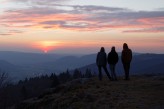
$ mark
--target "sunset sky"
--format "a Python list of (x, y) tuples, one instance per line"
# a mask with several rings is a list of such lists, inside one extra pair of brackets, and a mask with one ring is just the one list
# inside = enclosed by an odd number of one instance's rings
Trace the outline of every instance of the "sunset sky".
[(0, 3), (0, 51), (19, 51), (23, 52), (56, 53), (79, 54), (84, 54), (97, 53), (102, 45), (105, 47), (108, 53), (112, 46), (116, 46), (116, 51), (120, 52), (122, 49), (122, 45), (125, 41), (134, 52), (151, 53), (164, 53), (164, 0), (1, 0)]

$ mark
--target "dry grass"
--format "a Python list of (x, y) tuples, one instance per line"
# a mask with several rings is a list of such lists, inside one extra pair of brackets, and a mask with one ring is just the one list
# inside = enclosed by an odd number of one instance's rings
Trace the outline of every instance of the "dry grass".
[(92, 78), (88, 81), (83, 84), (78, 83), (72, 86), (67, 85), (63, 86), (62, 87), (58, 92), (53, 92), (44, 96), (44, 97), (37, 99), (33, 99), (26, 101), (22, 102), (16, 109), (164, 109), (164, 79), (161, 77), (141, 77), (137, 76), (139, 77), (132, 77), (130, 81), (126, 81), (121, 79), (118, 80), (120, 81), (110, 81), (106, 78), (104, 76), (103, 81), (99, 82), (98, 78)]

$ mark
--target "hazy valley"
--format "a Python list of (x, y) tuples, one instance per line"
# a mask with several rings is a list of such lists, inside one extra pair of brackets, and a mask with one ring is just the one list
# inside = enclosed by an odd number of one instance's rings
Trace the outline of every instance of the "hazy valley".
[[(72, 71), (73, 70), (77, 68), (83, 72), (84, 72), (87, 68), (92, 70), (90, 71), (97, 73), (97, 67), (95, 63), (96, 58), (96, 54), (85, 55), (81, 56), (69, 55), (49, 54), (30, 53), (14, 52), (0, 52), (0, 70), (4, 72), (7, 72), (9, 76), (13, 80), (17, 80), (22, 79), (26, 77), (33, 77), (48, 74), (54, 73), (58, 74), (68, 69)], [(158, 74), (163, 74), (164, 72), (163, 66), (164, 64), (164, 54), (142, 54), (136, 53), (133, 55), (133, 59), (131, 67), (131, 74), (153, 74), (151, 73)], [(119, 61), (116, 67), (116, 71), (118, 75), (122, 75), (123, 73), (123, 69), (121, 61), (119, 57)]]

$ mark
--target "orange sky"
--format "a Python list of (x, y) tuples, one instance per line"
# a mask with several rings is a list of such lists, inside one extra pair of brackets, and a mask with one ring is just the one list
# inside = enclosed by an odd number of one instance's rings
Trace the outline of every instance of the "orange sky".
[[(25, 1), (15, 0), (13, 1), (9, 0), (5, 0), (0, 3), (4, 5), (0, 9), (0, 51), (18, 51), (29, 52), (70, 53), (81, 53), (85, 54), (94, 53), (98, 51), (101, 46), (103, 46), (109, 51), (112, 46), (116, 46), (117, 51), (122, 51), (122, 44), (126, 42), (135, 52), (145, 52), (160, 53), (164, 53), (164, 11), (163, 9), (164, 3), (160, 0), (156, 3), (154, 0), (150, 0), (148, 6), (143, 7), (140, 5), (142, 9), (137, 8), (135, 4), (142, 4), (142, 2), (137, 1), (131, 2), (127, 0), (130, 5), (122, 3), (123, 7), (120, 5), (116, 5), (115, 1), (113, 1), (113, 4), (102, 3), (98, 0), (95, 0), (95, 3), (89, 2), (86, 4), (81, 0), (78, 1), (84, 5), (79, 5), (75, 2), (66, 0), (62, 1), (54, 0), (46, 0), (38, 2), (34, 0), (29, 0)], [(155, 9), (155, 5), (159, 7), (159, 9)], [(146, 1), (143, 0), (144, 4)]]

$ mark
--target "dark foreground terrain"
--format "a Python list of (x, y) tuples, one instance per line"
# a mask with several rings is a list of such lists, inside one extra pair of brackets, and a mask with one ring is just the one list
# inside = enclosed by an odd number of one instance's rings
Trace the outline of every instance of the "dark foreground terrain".
[(119, 77), (119, 81), (110, 81), (106, 78), (104, 77), (102, 82), (98, 81), (99, 80), (95, 77), (96, 78), (86, 79), (77, 79), (67, 83), (59, 86), (56, 88), (47, 90), (45, 93), (36, 98), (34, 98), (24, 101), (11, 109), (164, 109), (164, 76), (133, 76), (130, 81), (126, 81)]

